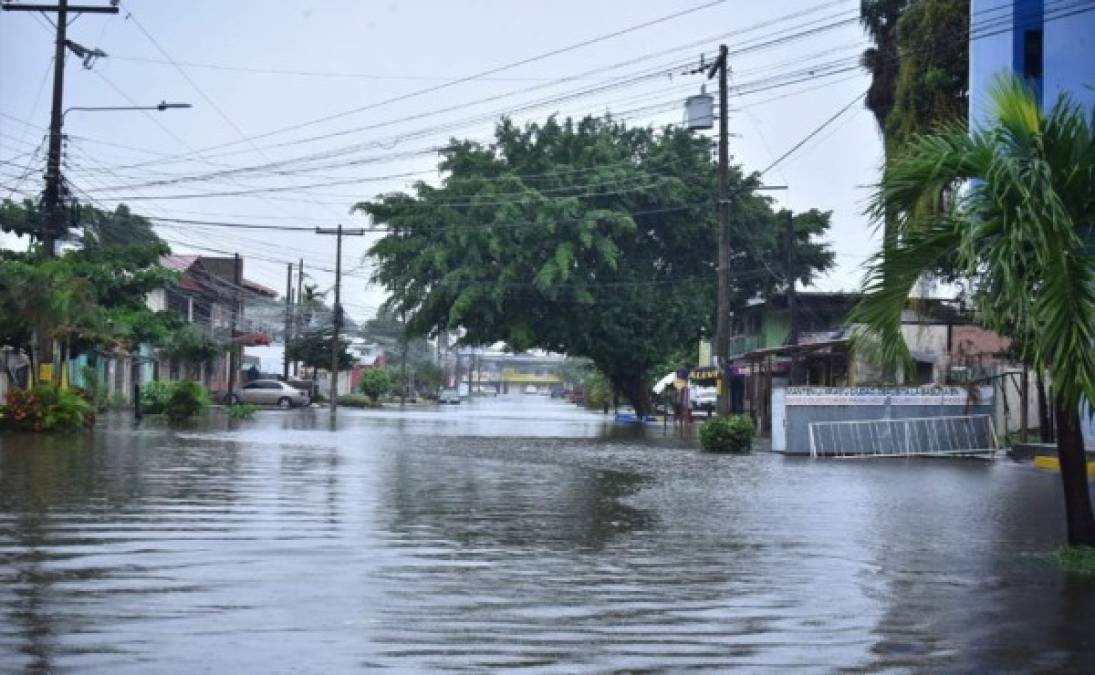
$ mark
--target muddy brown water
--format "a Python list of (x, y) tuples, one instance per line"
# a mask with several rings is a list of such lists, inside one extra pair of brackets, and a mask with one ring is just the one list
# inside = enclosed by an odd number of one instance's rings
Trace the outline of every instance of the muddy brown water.
[(733, 458), (700, 453), (692, 441), (655, 427), (641, 431), (607, 424), (603, 416), (538, 396), (509, 396), (457, 407), (342, 411), (334, 428), (323, 411), (268, 411), (240, 423), (213, 414), (190, 428), (173, 430), (150, 418), (138, 426), (122, 416), (104, 418), (92, 433), (61, 437), (0, 436), (0, 671), (132, 673), (177, 672), (349, 672), (386, 666), (405, 671), (500, 668), (555, 672), (705, 669), (1094, 672), (1095, 668), (1095, 580), (1066, 576), (1048, 555), (1064, 538), (1059, 479), (1025, 464), (963, 460), (815, 461), (764, 454)]

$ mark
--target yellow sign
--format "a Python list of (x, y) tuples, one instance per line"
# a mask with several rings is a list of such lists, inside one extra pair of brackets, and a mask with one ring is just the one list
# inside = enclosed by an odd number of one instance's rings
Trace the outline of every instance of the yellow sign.
[(555, 374), (545, 374), (541, 375), (518, 373), (512, 370), (503, 370), (502, 377), (503, 382), (514, 384), (561, 384), (561, 379)]
[(53, 378), (53, 366), (52, 362), (47, 364), (39, 364), (39, 382), (51, 382)]

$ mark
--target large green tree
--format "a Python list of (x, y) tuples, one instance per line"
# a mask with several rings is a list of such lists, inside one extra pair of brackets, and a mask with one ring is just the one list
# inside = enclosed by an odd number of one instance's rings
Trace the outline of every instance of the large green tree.
[(1095, 129), (1085, 110), (1063, 97), (1048, 114), (1042, 112), (1033, 94), (1016, 78), (1001, 79), (992, 92), (991, 126), (968, 133), (965, 125), (953, 124), (938, 133), (914, 138), (889, 164), (872, 205), (875, 217), (891, 216), (894, 232), (871, 266), (867, 295), (856, 315), (880, 337), (883, 357), (891, 363), (908, 362), (908, 351), (901, 334), (900, 316), (912, 289), (923, 274), (956, 257), (957, 270), (974, 287), (980, 322), (1004, 335), (1018, 337), (1030, 363), (1051, 375), (1070, 544), (1095, 546), (1095, 519), (1092, 514), (1080, 420), (1081, 405), (1090, 413), (1095, 396)]
[(863, 54), (861, 62), (872, 76), (865, 103), (874, 115), (883, 139), (887, 157), (892, 156), (913, 134), (930, 132), (939, 125), (964, 121), (967, 116), (967, 105), (970, 3), (966, 0), (862, 0), (860, 14), (862, 24), (873, 44)]
[[(419, 183), (412, 194), (396, 193), (356, 205), (389, 231), (369, 252), (378, 261), (374, 279), (390, 293), (387, 309), (405, 314), (413, 335), (462, 328), (464, 344), (488, 344), (501, 341), (516, 351), (538, 348), (590, 358), (640, 412), (647, 412), (650, 369), (668, 352), (695, 341), (712, 322), (714, 308), (716, 232), (714, 197), (716, 191), (710, 141), (680, 128), (630, 128), (609, 118), (590, 118), (517, 126), (506, 119), (497, 125), (493, 145), (453, 140), (442, 152), (441, 170), (448, 174), (440, 187)], [(735, 252), (733, 263), (735, 296), (738, 303), (782, 287), (779, 235), (785, 228), (767, 198), (755, 193), (757, 179), (731, 171)], [(815, 272), (832, 264), (825, 246), (806, 240), (800, 254), (815, 265), (803, 268), (798, 280), (808, 283)], [(828, 227), (828, 214), (814, 213), (810, 217)]]
[[(88, 236), (79, 248), (67, 251), (55, 258), (46, 258), (33, 251), (26, 253), (0, 252), (0, 342), (27, 351), (35, 363), (52, 361), (53, 355), (41, 352), (54, 341), (60, 346), (55, 356), (59, 361), (95, 349), (131, 348), (141, 342), (155, 343), (164, 339), (178, 322), (171, 313), (150, 311), (144, 303), (149, 291), (174, 283), (178, 275), (158, 265), (159, 257), (168, 251), (165, 244), (144, 227), (148, 223), (119, 206), (117, 228), (134, 236)], [(0, 207), (0, 220), (6, 230), (20, 232), (36, 223), (41, 215), (33, 203), (28, 201), (20, 205), (6, 200)], [(106, 217), (101, 212), (89, 212), (87, 217)], [(55, 367), (55, 378), (61, 370)]]
[[(123, 248), (135, 246), (162, 246), (163, 242), (153, 230), (151, 222), (139, 215), (132, 213), (127, 205), (119, 204), (112, 213), (85, 203), (71, 214), (68, 226), (82, 231), (79, 237), (72, 237), (80, 242), (81, 248)], [(44, 219), (44, 214), (32, 199), (24, 199), (21, 203), (6, 199), (0, 201), (0, 231), (22, 235), (39, 236), (40, 226)], [(66, 229), (65, 236), (71, 236)]]
[(139, 247), (70, 251), (57, 258), (44, 259), (28, 254), (4, 253), (0, 261), (0, 341), (33, 354), (36, 362), (49, 362), (49, 354), (37, 354), (37, 336), (55, 340), (61, 347), (58, 358), (72, 357), (94, 348), (130, 347), (138, 342), (154, 342), (165, 337), (174, 324), (170, 313), (147, 310), (144, 299), (150, 290), (173, 283), (175, 273), (158, 266), (156, 250)]
[[(313, 380), (317, 369), (330, 369), (334, 339), (333, 326), (311, 330), (289, 341), (286, 346), (286, 352), (290, 360), (301, 362), (305, 367), (313, 368)], [(338, 365), (340, 370), (352, 367), (354, 363), (353, 357), (347, 350), (349, 343), (344, 339), (339, 337)]]

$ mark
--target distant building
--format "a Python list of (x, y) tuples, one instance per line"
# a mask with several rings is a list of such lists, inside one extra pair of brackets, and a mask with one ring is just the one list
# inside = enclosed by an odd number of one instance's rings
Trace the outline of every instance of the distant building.
[[(793, 362), (798, 370), (795, 385), (847, 387), (879, 385), (884, 378), (868, 340), (858, 345), (852, 338), (858, 328), (847, 317), (861, 296), (847, 293), (798, 292), (795, 316), (799, 334), (798, 345), (791, 345), (790, 315), (786, 295), (777, 295), (765, 301), (754, 303), (737, 312), (733, 318), (730, 343), (730, 391), (733, 410), (754, 414), (763, 429), (769, 428), (772, 389), (786, 385)], [(905, 381), (912, 385), (940, 385), (998, 381), (1003, 374), (1021, 372), (1021, 366), (1010, 361), (1008, 340), (975, 324), (969, 314), (953, 301), (934, 299), (912, 300), (902, 316), (902, 331), (915, 365), (915, 372), (905, 373)], [(1021, 421), (1016, 375), (1009, 390), (1004, 386), (1000, 404), (1010, 429)], [(1028, 411), (1028, 419), (1037, 419), (1035, 407)], [(1036, 404), (1033, 392), (1027, 405)], [(1031, 378), (1032, 391), (1036, 380)]]
[(1050, 109), (1062, 93), (1066, 93), (1089, 109), (1095, 104), (1095, 8), (1079, 3), (1063, 3), (1052, 0), (971, 0), (971, 34), (969, 68), (969, 115), (972, 123), (983, 122), (987, 113), (986, 101), (993, 78), (1000, 72), (1013, 72), (1023, 77), (1035, 91), (1044, 109)]
[[(160, 265), (180, 273), (179, 284), (151, 291), (145, 303), (150, 309), (174, 311), (186, 322), (195, 326), (204, 334), (220, 342), (235, 341), (244, 346), (267, 343), (266, 327), (251, 320), (245, 309), (257, 300), (273, 301), (279, 295), (274, 290), (243, 277), (244, 258), (239, 259), (240, 270), (236, 270), (236, 259), (231, 257), (211, 257), (192, 255), (166, 255), (161, 258)], [(158, 378), (173, 379), (191, 376), (215, 391), (227, 388), (229, 370), (229, 352), (225, 350), (209, 364), (189, 364), (157, 359), (148, 348), (142, 371), (142, 381)], [(231, 332), (234, 312), (236, 322), (235, 333)], [(238, 277), (240, 281), (238, 288), (235, 281)]]

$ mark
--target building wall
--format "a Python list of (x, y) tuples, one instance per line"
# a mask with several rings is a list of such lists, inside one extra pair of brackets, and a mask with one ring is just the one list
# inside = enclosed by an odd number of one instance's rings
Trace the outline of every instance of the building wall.
[[(984, 98), (993, 79), (999, 72), (1012, 70), (1013, 52), (1012, 35), (1010, 31), (999, 32), (993, 27), (999, 20), (1009, 26), (1014, 17), (1013, 6), (1014, 0), (971, 0), (971, 34), (976, 37), (971, 40), (969, 58), (970, 76), (969, 119), (974, 126), (983, 125), (987, 118), (987, 112), (984, 108)], [(992, 36), (984, 33), (998, 33)]]
[(1056, 0), (971, 0), (971, 32), (974, 36), (970, 49), (970, 120), (975, 125), (983, 125), (987, 118), (985, 103), (992, 80), (1000, 72), (1023, 72), (1022, 31), (1029, 29), (1042, 17), (1040, 24), (1043, 34), (1043, 78), (1038, 84), (1044, 109), (1052, 107), (1060, 94), (1066, 92), (1090, 110), (1095, 100), (1095, 11), (1084, 11), (1068, 16), (1076, 7), (1066, 7)]
[[(1043, 91), (1043, 104), (1047, 110), (1052, 107), (1060, 94), (1066, 92), (1090, 111), (1095, 102), (1095, 11), (1088, 11), (1066, 18), (1047, 21), (1044, 25), (1044, 53), (1045, 73)], [(1047, 0), (1052, 13), (1052, 0)]]
[[(779, 387), (772, 391), (772, 451), (798, 455), (811, 454), (810, 424), (816, 422), (841, 422), (983, 415), (991, 415), (993, 408), (991, 387), (984, 391), (980, 399), (971, 399), (963, 388), (951, 387), (934, 390), (921, 390), (914, 388), (850, 388), (798, 387), (790, 389)], [(793, 403), (787, 397), (789, 391), (800, 396), (806, 391), (806, 397), (818, 400)]]

